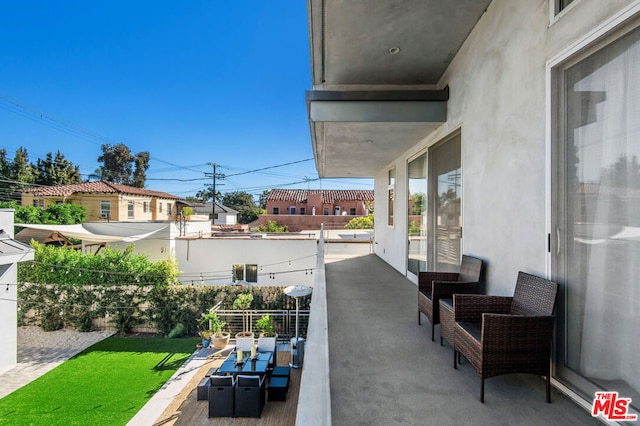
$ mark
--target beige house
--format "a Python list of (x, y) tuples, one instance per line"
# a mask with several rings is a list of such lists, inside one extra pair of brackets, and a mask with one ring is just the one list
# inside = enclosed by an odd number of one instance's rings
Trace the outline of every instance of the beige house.
[(59, 204), (63, 203), (79, 205), (85, 207), (88, 215), (87, 221), (117, 221), (174, 220), (177, 213), (176, 202), (181, 198), (164, 192), (156, 191), (103, 181), (67, 185), (31, 188), (22, 192), (22, 206), (32, 205), (36, 207), (44, 208), (52, 204)]

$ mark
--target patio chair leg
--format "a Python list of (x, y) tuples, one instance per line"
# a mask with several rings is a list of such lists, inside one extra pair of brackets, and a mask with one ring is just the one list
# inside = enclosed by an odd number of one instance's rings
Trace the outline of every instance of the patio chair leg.
[(418, 311), (418, 324), (421, 325), (421, 320), (420, 311)]
[(431, 333), (432, 331), (432, 342), (436, 341), (434, 339), (434, 332), (435, 326), (432, 322)]
[(454, 348), (454, 352), (453, 361), (454, 369), (457, 369), (457, 358), (458, 360), (457, 353), (457, 352)]
[(440, 345), (443, 346), (444, 346), (443, 343), (443, 338), (441, 334), (440, 339)]
[(480, 402), (483, 403), (484, 403), (484, 379), (482, 376), (480, 382), (481, 382), (480, 397)]
[(547, 403), (551, 403), (550, 394), (551, 387), (550, 384), (550, 374), (547, 374), (546, 377), (546, 401)]

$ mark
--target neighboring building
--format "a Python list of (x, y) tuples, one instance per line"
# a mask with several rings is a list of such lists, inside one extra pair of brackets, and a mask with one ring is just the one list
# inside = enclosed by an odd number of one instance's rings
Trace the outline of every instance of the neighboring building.
[(18, 297), (17, 284), (17, 263), (34, 259), (34, 251), (31, 247), (13, 239), (14, 221), (14, 209), (0, 209), (0, 335), (0, 339), (3, 343), (3, 349), (0, 353), (0, 374), (14, 367), (17, 362), (17, 313), (18, 309), (17, 302)]
[[(215, 225), (235, 225), (238, 223), (237, 218), (239, 212), (233, 209), (218, 203), (215, 203), (215, 211), (213, 223)], [(192, 208), (195, 215), (202, 217), (210, 217), (212, 213), (212, 209), (213, 205), (212, 202), (204, 203), (199, 203), (182, 201), (178, 204), (180, 209), (187, 206)]]
[(551, 278), (560, 284), (553, 358), (554, 382), (590, 407), (596, 391), (617, 391), (640, 408), (640, 341), (637, 337), (640, 326), (640, 197), (636, 196), (640, 186), (640, 123), (640, 0), (550, 0), (536, 1), (492, 0), (439, 2), (407, 1), (353, 2), (308, 0), (313, 88), (306, 96), (316, 167), (321, 178), (375, 178), (375, 251), (378, 256), (414, 282), (422, 270), (456, 270), (462, 252), (483, 258), (487, 266), (483, 290), (488, 294), (512, 295), (519, 270)]
[(176, 257), (180, 271), (179, 279), (183, 284), (226, 285), (233, 284), (275, 286), (312, 285), (317, 258), (317, 239), (315, 235), (303, 236), (286, 234), (276, 237), (267, 237), (262, 235), (238, 234), (218, 234), (199, 237), (184, 237), (175, 239)]
[(374, 190), (332, 190), (272, 189), (267, 197), (266, 202), (267, 213), (259, 217), (259, 224), (264, 225), (270, 220), (276, 221), (280, 225), (287, 225), (290, 231), (312, 230), (319, 229), (321, 224), (325, 223), (325, 228), (342, 227), (350, 220), (358, 216), (367, 216), (374, 201)]
[(103, 181), (67, 185), (40, 187), (35, 187), (22, 191), (22, 206), (32, 205), (43, 208), (53, 204), (65, 203), (84, 206), (88, 215), (87, 221), (139, 221), (158, 220), (163, 221), (175, 219), (177, 212), (176, 203), (181, 198), (167, 193)]

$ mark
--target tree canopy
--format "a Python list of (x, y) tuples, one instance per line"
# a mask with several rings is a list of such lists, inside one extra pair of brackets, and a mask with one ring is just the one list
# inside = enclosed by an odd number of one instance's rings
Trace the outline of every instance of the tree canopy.
[(140, 188), (144, 187), (146, 180), (146, 172), (149, 167), (150, 153), (146, 151), (140, 152), (134, 155), (124, 143), (120, 143), (115, 145), (107, 144), (100, 145), (103, 153), (97, 160), (103, 163), (100, 169), (100, 174), (102, 179), (114, 183), (129, 185)]
[(38, 158), (36, 167), (37, 171), (36, 183), (42, 185), (63, 185), (82, 182), (81, 181), (79, 166), (73, 165), (70, 161), (66, 160), (63, 154), (58, 150), (54, 158), (51, 152), (47, 153), (44, 160)]
[(7, 201), (20, 199), (20, 191), (32, 185), (62, 185), (78, 183), (81, 181), (79, 167), (65, 159), (64, 155), (58, 150), (55, 156), (50, 152), (46, 154), (45, 159), (37, 159), (36, 166), (29, 161), (29, 156), (26, 148), (20, 146), (15, 154), (13, 160), (9, 161), (7, 157), (7, 151), (0, 148), (0, 199)]
[(259, 210), (255, 203), (251, 194), (243, 191), (227, 192), (222, 199), (222, 204), (239, 212), (238, 221), (241, 224), (247, 224), (257, 219), (259, 214)]

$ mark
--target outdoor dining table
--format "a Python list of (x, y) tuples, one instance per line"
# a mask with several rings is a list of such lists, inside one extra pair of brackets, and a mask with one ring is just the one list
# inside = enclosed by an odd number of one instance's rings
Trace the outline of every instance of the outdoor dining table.
[(238, 363), (237, 354), (234, 350), (227, 358), (218, 369), (217, 374), (234, 375), (240, 374), (253, 375), (265, 375), (272, 355), (270, 352), (258, 352), (255, 359), (251, 359), (250, 354), (244, 355), (242, 361)]

